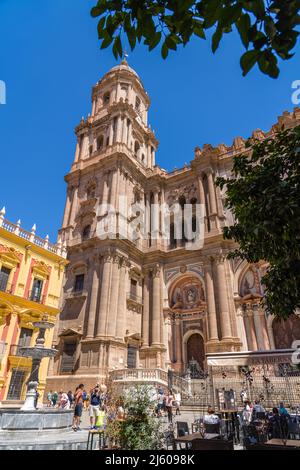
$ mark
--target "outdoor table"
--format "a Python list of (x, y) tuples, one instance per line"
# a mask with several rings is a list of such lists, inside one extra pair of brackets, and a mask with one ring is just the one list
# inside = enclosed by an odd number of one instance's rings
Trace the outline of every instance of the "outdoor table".
[[(93, 430), (89, 430), (87, 445), (87, 450), (93, 450), (93, 446), (94, 436), (99, 436), (99, 450), (100, 450), (104, 447), (105, 443), (105, 432), (104, 430), (96, 429), (91, 429)], [(103, 445), (102, 447), (101, 443), (102, 441)]]
[(236, 439), (236, 441), (239, 441), (239, 432), (238, 425), (237, 427), (235, 421), (237, 417), (238, 411), (237, 409), (225, 409), (223, 410), (219, 410), (215, 413), (218, 415), (221, 415), (221, 419), (224, 423), (225, 425), (226, 435), (228, 436), (229, 432), (233, 433)]
[(191, 442), (195, 439), (202, 439), (200, 438), (206, 439), (215, 439), (221, 437), (219, 436), (221, 435), (217, 434), (208, 433), (204, 435), (204, 438), (202, 436), (200, 433), (192, 433), (194, 434), (190, 434), (183, 436), (181, 436), (175, 439), (175, 442), (182, 443), (187, 443)]
[(284, 444), (283, 439), (274, 438), (264, 443), (264, 445), (276, 445), (281, 446), (285, 445), (289, 447), (296, 447), (300, 448), (300, 440), (286, 440), (286, 444)]

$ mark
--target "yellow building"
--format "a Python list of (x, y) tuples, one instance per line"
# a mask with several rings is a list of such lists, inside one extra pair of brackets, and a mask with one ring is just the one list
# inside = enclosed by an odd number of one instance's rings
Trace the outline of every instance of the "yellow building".
[[(26, 389), (26, 384), (31, 368), (31, 358), (21, 357), (19, 348), (23, 346), (34, 346), (39, 331), (31, 323), (47, 316), (49, 321), (55, 323), (59, 312), (59, 302), (64, 269), (67, 264), (65, 250), (60, 244), (54, 245), (49, 242), (48, 236), (44, 239), (37, 237), (35, 225), (30, 233), (20, 228), (20, 222), (13, 224), (5, 219), (5, 207), (0, 212), (0, 400), (1, 404), (11, 404), (25, 399)], [(42, 401), (48, 367), (49, 359), (42, 359), (39, 378), (39, 385), (40, 401)], [(45, 347), (52, 347), (53, 330), (46, 330)]]

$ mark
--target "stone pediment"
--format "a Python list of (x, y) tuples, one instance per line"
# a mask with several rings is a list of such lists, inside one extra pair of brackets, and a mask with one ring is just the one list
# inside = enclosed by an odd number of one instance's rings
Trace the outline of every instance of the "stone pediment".
[(0, 259), (5, 262), (11, 265), (12, 266), (16, 266), (20, 262), (22, 258), (22, 254), (20, 252), (13, 248), (5, 245), (0, 245)]
[(64, 330), (57, 336), (61, 337), (72, 336), (82, 336), (82, 333), (81, 333), (77, 330), (70, 328)]

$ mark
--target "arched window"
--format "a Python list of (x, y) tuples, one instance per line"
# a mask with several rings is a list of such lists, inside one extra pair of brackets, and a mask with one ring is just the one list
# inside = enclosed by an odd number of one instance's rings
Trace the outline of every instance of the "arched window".
[(102, 149), (104, 145), (104, 139), (103, 135), (102, 135), (98, 137), (97, 140), (97, 149), (98, 151)]
[(110, 100), (110, 93), (108, 92), (106, 92), (103, 97), (103, 103), (105, 106), (109, 104)]
[(92, 226), (88, 225), (83, 229), (82, 235), (82, 239), (85, 240), (89, 239), (90, 237), (91, 231), (91, 227)]

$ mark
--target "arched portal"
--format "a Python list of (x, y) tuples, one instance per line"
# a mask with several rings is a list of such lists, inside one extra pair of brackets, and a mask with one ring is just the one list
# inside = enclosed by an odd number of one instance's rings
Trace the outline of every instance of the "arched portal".
[(190, 364), (196, 362), (199, 366), (201, 370), (204, 370), (205, 352), (205, 350), (203, 338), (199, 333), (193, 333), (188, 339), (186, 345), (186, 351), (187, 365), (190, 366)]

